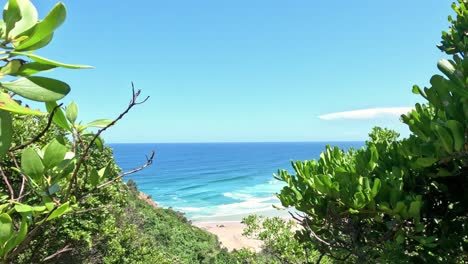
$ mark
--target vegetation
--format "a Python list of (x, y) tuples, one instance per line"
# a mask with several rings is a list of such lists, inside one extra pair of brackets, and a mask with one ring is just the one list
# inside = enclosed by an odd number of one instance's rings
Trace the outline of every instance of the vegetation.
[[(0, 23), (1, 60), (4, 64), (0, 69), (0, 77), (10, 76), (9, 81), (0, 82), (0, 173), (3, 181), (0, 187), (0, 263), (36, 263), (40, 262), (61, 263), (211, 263), (235, 261), (226, 251), (221, 249), (215, 236), (193, 226), (179, 213), (167, 209), (155, 208), (138, 199), (135, 185), (128, 187), (120, 180), (126, 175), (138, 171), (151, 164), (154, 152), (141, 167), (123, 174), (114, 162), (111, 150), (105, 146), (100, 135), (119, 120), (135, 106), (145, 101), (138, 101), (140, 92), (133, 90), (131, 102), (115, 120), (100, 119), (84, 124), (78, 121), (78, 106), (73, 102), (64, 109), (56, 101), (65, 97), (71, 89), (65, 82), (46, 77), (39, 77), (35, 75), (57, 67), (74, 69), (85, 68), (90, 66), (63, 64), (32, 53), (46, 45), (52, 40), (55, 30), (65, 21), (66, 11), (62, 3), (57, 4), (44, 19), (38, 20), (37, 11), (29, 0), (9, 0), (3, 12), (3, 19)], [(32, 109), (24, 104), (28, 100), (44, 103), (47, 112)]]
[(284, 206), (293, 206), (303, 214), (296, 216), (302, 227), (296, 234), (298, 241), (306, 245), (310, 243), (324, 255), (338, 261), (362, 262), (461, 263), (468, 262), (468, 144), (468, 61), (465, 57), (468, 51), (468, 17), (467, 2), (461, 0), (452, 5), (457, 18), (449, 17), (451, 28), (442, 34), (441, 50), (453, 57), (449, 60), (443, 59), (438, 62), (438, 67), (445, 76), (435, 75), (430, 79), (431, 87), (425, 88), (413, 86), (413, 92), (422, 96), (426, 104), (416, 104), (414, 110), (402, 116), (402, 120), (412, 132), (408, 139), (399, 140), (396, 132), (379, 128), (373, 130), (364, 149), (346, 151), (328, 146), (318, 160), (293, 162), (294, 176), (283, 170), (276, 177), (287, 184), (278, 196)]

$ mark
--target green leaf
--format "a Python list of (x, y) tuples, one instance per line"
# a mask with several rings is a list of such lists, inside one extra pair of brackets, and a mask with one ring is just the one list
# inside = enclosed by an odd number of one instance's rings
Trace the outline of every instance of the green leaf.
[(25, 107), (24, 107), (20, 105), (14, 100), (10, 97), (10, 95), (6, 93), (0, 92), (0, 109), (15, 113), (27, 115), (31, 115), (42, 116), (47, 114), (45, 113)]
[(65, 7), (62, 3), (58, 3), (45, 18), (34, 26), (29, 38), (19, 44), (14, 49), (19, 51), (24, 50), (31, 50), (30, 47), (31, 47), (49, 36), (63, 23), (66, 17), (66, 11)]
[(453, 152), (453, 139), (449, 131), (444, 127), (440, 126), (436, 124), (434, 127), (435, 129), (435, 131), (442, 144), (442, 145), (446, 151), (446, 152), (451, 153)]
[[(31, 46), (26, 49), (31, 51), (40, 49), (41, 48), (47, 46), (52, 40), (54, 35), (53, 33), (51, 34), (40, 41)], [(25, 36), (21, 37), (20, 37), (13, 42), (13, 46), (14, 45), (17, 43), (21, 43), (24, 39), (24, 38), (28, 38)], [(29, 31), (25, 33), (25, 35), (29, 34)], [(30, 31), (32, 32), (34, 28), (33, 27)]]
[(29, 99), (42, 102), (55, 101), (59, 100), (69, 93), (70, 89), (69, 85), (61, 81), (49, 78), (43, 77), (36, 77), (32, 76), (30, 77), (26, 77), (10, 82), (5, 82), (1, 83), (1, 86), (19, 95)]
[(27, 217), (23, 216), (22, 219), (19, 231), (16, 236), (15, 241), (14, 239), (14, 244), (12, 249), (17, 246), (26, 238), (28, 227), (27, 221)]
[(376, 178), (375, 180), (374, 178), (373, 188), (372, 186), (371, 194), (374, 199), (375, 197), (378, 193), (379, 192), (381, 187), (381, 183), (380, 179)]
[(46, 221), (49, 221), (58, 217), (59, 217), (69, 211), (69, 202), (67, 202), (61, 205), (57, 208), (47, 217)]
[(22, 65), (21, 66), (18, 70), (15, 75), (20, 76), (30, 76), (40, 72), (47, 71), (48, 71), (57, 67), (56, 66), (50, 65), (34, 62), (29, 62), (31, 63), (26, 63)]
[(25, 174), (29, 176), (34, 180), (37, 182), (38, 179), (43, 176), (44, 170), (44, 165), (43, 165), (40, 157), (35, 150), (31, 148), (28, 148), (23, 151), (21, 158), (21, 166)]
[(90, 184), (94, 187), (98, 185), (100, 181), (100, 177), (97, 170), (93, 167), (92, 166), (90, 173)]
[(103, 128), (107, 126), (113, 122), (113, 120), (107, 119), (99, 119), (86, 124), (82, 126), (81, 125), (79, 130), (81, 131), (89, 127), (94, 127)]
[(47, 146), (44, 153), (43, 159), (43, 163), (45, 167), (45, 169), (49, 169), (54, 167), (58, 165), (64, 158), (67, 151), (67, 147), (63, 145), (56, 140), (58, 139), (53, 139)]
[(455, 120), (448, 120), (445, 124), (447, 128), (449, 128), (450, 131), (453, 136), (454, 142), (454, 148), (456, 151), (460, 151), (464, 149), (465, 145), (465, 137), (464, 126), (459, 121)]
[[(60, 127), (69, 131), (71, 131), (70, 125), (69, 124), (65, 116), (65, 115), (60, 107), (58, 107), (55, 112), (54, 116), (53, 117), (53, 122)], [(58, 106), (56, 102), (52, 101), (44, 103), (46, 104), (46, 108), (49, 113), (52, 113), (53, 109), (57, 107)]]
[(9, 33), (15, 26), (16, 22), (20, 21), (22, 17), (20, 9), (17, 1), (15, 0), (9, 0), (3, 11), (3, 17), (6, 27), (6, 35), (9, 35)]
[(38, 14), (36, 9), (30, 0), (15, 0), (18, 4), (21, 14), (21, 19), (17, 22), (16, 23), (13, 29), (11, 30), (9, 35), (14, 38), (15, 37), (21, 34), (34, 26), (38, 21)]
[(12, 224), (12, 220), (10, 216), (6, 213), (2, 213), (1, 215), (0, 213), (0, 245), (2, 245), (7, 241), (9, 240), (13, 232)]
[(78, 112), (78, 107), (76, 103), (75, 102), (71, 102), (66, 109), (66, 115), (67, 119), (72, 123), (76, 123), (75, 122), (77, 118)]
[(29, 57), (31, 59), (36, 62), (44, 65), (48, 65), (58, 67), (73, 69), (80, 69), (93, 68), (92, 66), (84, 65), (79, 65), (67, 64), (55, 61), (36, 55), (29, 52), (9, 52), (14, 55), (25, 56)]
[(13, 134), (13, 130), (12, 119), (10, 113), (6, 111), (0, 110), (0, 160), (6, 154), (11, 146)]
[(438, 161), (438, 159), (437, 158), (425, 157), (420, 157), (422, 158), (418, 158), (415, 163), (419, 166), (422, 167), (429, 167), (433, 165), (434, 163)]
[(5, 75), (16, 75), (23, 63), (23, 61), (21, 60), (16, 59), (9, 61), (7, 64), (0, 68), (0, 77), (2, 77)]
[(16, 212), (21, 213), (28, 213), (33, 211), (33, 208), (31, 206), (24, 204), (17, 204), (14, 206), (14, 210), (15, 208)]

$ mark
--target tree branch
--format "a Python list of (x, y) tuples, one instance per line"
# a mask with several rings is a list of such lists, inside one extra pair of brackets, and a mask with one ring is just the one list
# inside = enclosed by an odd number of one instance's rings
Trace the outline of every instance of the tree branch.
[(71, 192), (79, 170), (81, 166), (86, 159), (89, 151), (99, 136), (110, 127), (116, 124), (120, 120), (136, 105), (141, 104), (145, 102), (149, 99), (149, 96), (140, 102), (136, 102), (140, 94), (141, 90), (137, 90), (135, 93), (134, 85), (132, 81), (132, 98), (128, 106), (119, 116), (106, 126), (98, 131), (92, 139), (84, 150), (82, 155), (76, 164), (65, 197), (66, 201), (71, 193)]
[(7, 187), (10, 194), (11, 201), (12, 200), (14, 200), (14, 192), (12, 187), (10, 183), (9, 182), (8, 178), (4, 172), (3, 167), (2, 169), (2, 165), (0, 165), (0, 171), (2, 175), (3, 179), (3, 180), (5, 183)]
[(29, 141), (25, 143), (9, 149), (9, 152), (12, 152), (17, 150), (22, 149), (39, 140), (49, 129), (51, 125), (53, 120), (53, 116), (54, 116), (58, 108), (62, 106), (62, 104), (55, 106), (54, 108), (49, 115), (48, 122), (46, 126), (42, 131)]
[(53, 254), (43, 259), (42, 261), (47, 261), (58, 256), (63, 253), (66, 252), (73, 250), (74, 249), (69, 246), (71, 245), (66, 245), (66, 246), (61, 249), (60, 249)]
[(148, 166), (152, 164), (154, 158), (155, 152), (153, 149), (149, 158), (147, 158), (147, 161), (141, 166), (137, 168), (127, 172), (121, 174), (111, 180), (108, 181), (102, 184), (97, 186), (95, 189), (99, 189), (104, 187), (127, 175), (129, 175), (137, 172), (142, 170)]

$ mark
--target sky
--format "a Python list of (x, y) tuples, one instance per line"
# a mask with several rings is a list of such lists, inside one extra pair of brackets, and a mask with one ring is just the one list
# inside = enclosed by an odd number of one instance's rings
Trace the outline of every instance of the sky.
[[(46, 74), (71, 84), (72, 90), (63, 102), (75, 101), (80, 107), (79, 119), (88, 122), (95, 119), (116, 117), (127, 105), (130, 99), (132, 80), (149, 100), (133, 109), (120, 123), (103, 135), (107, 142), (262, 142), (285, 141), (364, 141), (372, 127), (377, 125), (397, 130), (405, 137), (409, 131), (399, 120), (399, 115), (423, 99), (411, 93), (412, 84), (427, 86), (430, 77), (438, 72), (436, 62), (445, 56), (436, 48), (442, 31), (447, 29), (451, 1), (431, 0), (366, 1), (244, 0), (229, 1), (211, 0), (163, 0), (120, 1), (63, 0), (69, 13), (67, 19), (56, 33), (51, 44), (35, 53), (61, 62), (92, 65), (96, 68), (89, 70), (75, 70), (59, 69)], [(56, 1), (34, 1), (42, 18), (52, 8)]]

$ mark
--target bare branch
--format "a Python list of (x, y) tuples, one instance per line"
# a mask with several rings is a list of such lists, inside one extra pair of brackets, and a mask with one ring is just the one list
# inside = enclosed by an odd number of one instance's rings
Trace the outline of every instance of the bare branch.
[(137, 172), (142, 170), (148, 166), (152, 164), (154, 158), (155, 152), (153, 150), (149, 158), (147, 158), (147, 161), (141, 166), (137, 168), (127, 172), (121, 174), (111, 180), (108, 181), (96, 187), (95, 189), (99, 189), (104, 187), (127, 175), (129, 175)]
[(71, 178), (65, 198), (67, 199), (71, 192), (79, 170), (86, 159), (89, 151), (99, 136), (110, 127), (116, 124), (120, 120), (136, 105), (146, 102), (149, 97), (148, 95), (142, 102), (136, 102), (140, 94), (141, 90), (135, 92), (133, 82), (132, 83), (132, 99), (127, 107), (119, 116), (106, 126), (101, 129), (97, 132), (84, 150), (82, 156), (77, 162)]
[(58, 108), (62, 106), (62, 104), (60, 104), (55, 107), (54, 108), (49, 115), (48, 122), (46, 126), (42, 131), (29, 141), (25, 143), (9, 149), (9, 152), (12, 152), (17, 150), (22, 149), (39, 140), (49, 129), (51, 125), (53, 120), (53, 116), (54, 116)]
[(66, 252), (73, 250), (74, 249), (69, 246), (71, 245), (66, 245), (66, 246), (61, 249), (60, 249), (53, 254), (43, 259), (42, 261), (47, 261), (58, 256), (63, 253)]
[(8, 178), (4, 172), (4, 171), (1, 165), (0, 166), (0, 171), (2, 175), (3, 179), (3, 180), (5, 183), (7, 187), (10, 194), (11, 201), (12, 200), (14, 200), (14, 192), (12, 187), (8, 179)]
[[(27, 179), (27, 177), (22, 173), (20, 173), (22, 177), (22, 181), (19, 193), (17, 199), (17, 200), (19, 203), (24, 196), (23, 195), (23, 194), (25, 186)], [(12, 153), (10, 153), (10, 155), (16, 167), (16, 168), (20, 168), (19, 164), (14, 154)]]

